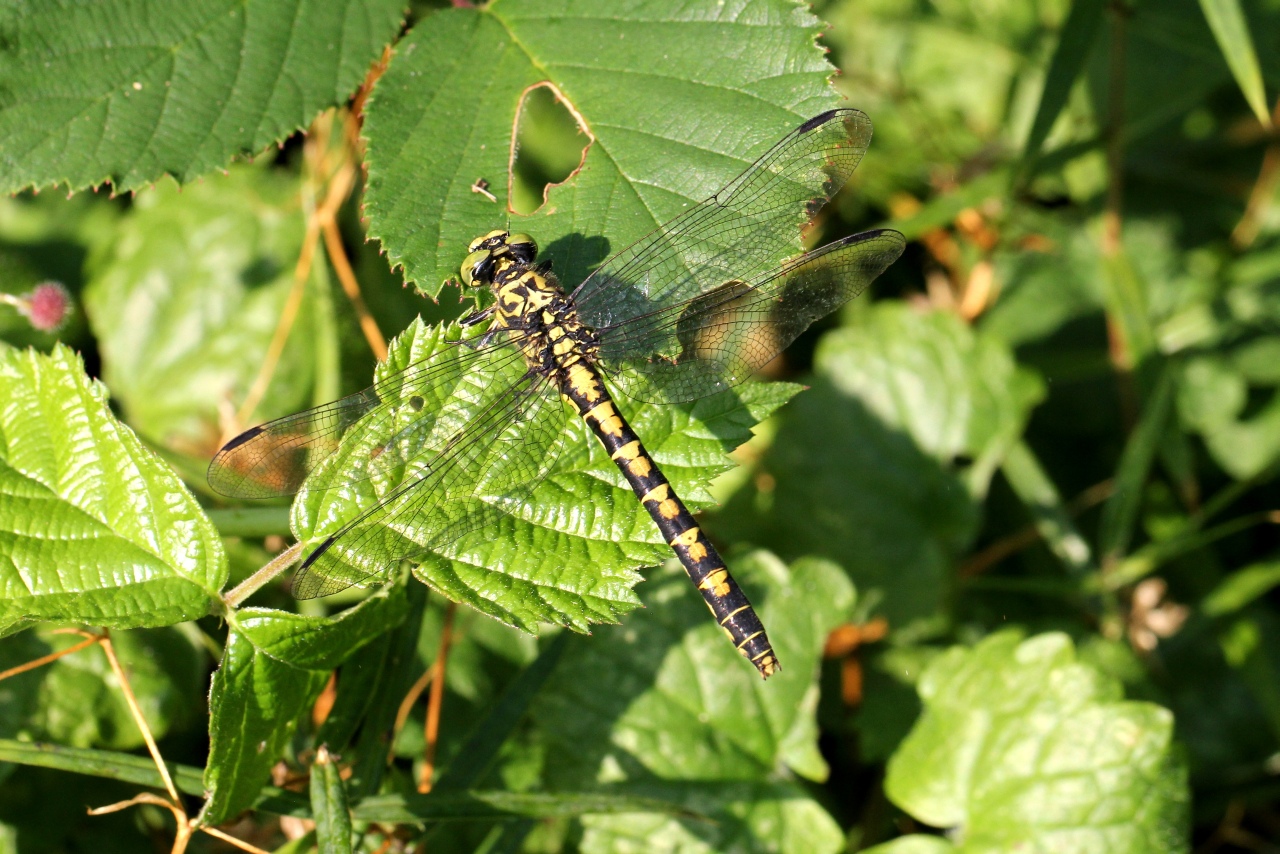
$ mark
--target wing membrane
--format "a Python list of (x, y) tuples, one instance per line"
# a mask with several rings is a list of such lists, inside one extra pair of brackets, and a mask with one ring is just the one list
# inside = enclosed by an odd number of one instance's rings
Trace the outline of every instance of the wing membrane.
[[(447, 416), (442, 405), (466, 378), (501, 375), (513, 363), (523, 362), (508, 338), (479, 347), (457, 342), (390, 374), (366, 389), (335, 401), (254, 427), (232, 440), (213, 457), (207, 479), (214, 490), (229, 497), (258, 499), (288, 495), (298, 491), (304, 480), (338, 450), (343, 436), (359, 423), (363, 432), (383, 424), (377, 452), (350, 462), (345, 477), (331, 480), (331, 488), (358, 482), (410, 463), (430, 445), (430, 437), (438, 428), (437, 419)], [(414, 417), (398, 418), (400, 412)]]
[(782, 351), (811, 324), (859, 294), (903, 252), (904, 238), (898, 232), (886, 230), (855, 235), (812, 251), (751, 282), (732, 280), (699, 297), (636, 319), (602, 337), (601, 357), (603, 369), (620, 375), (618, 385), (629, 397), (659, 403), (693, 400), (739, 384)]
[(801, 251), (801, 231), (816, 212), (845, 184), (863, 156), (871, 138), (871, 123), (863, 113), (849, 108), (827, 112), (802, 124), (718, 193), (611, 258), (572, 294), (584, 321), (599, 331), (621, 326), (674, 303), (684, 303), (732, 281), (752, 282)]
[[(411, 559), (441, 548), (474, 531), (496, 524), (511, 503), (525, 501), (555, 461), (563, 442), (568, 412), (543, 376), (528, 374), (482, 402), (459, 413), (464, 424), (442, 442), (424, 451), (405, 469), (360, 484), (364, 496), (337, 495), (321, 486), (318, 500), (308, 494), (310, 483), (297, 500), (308, 512), (300, 533), (328, 535), (308, 554), (294, 580), (293, 593), (298, 598), (312, 598), (383, 580), (402, 559)], [(372, 505), (363, 513), (345, 524), (331, 509), (349, 507), (353, 499)], [(341, 471), (346, 461), (333, 456), (329, 465)], [(356, 447), (351, 455), (366, 453), (368, 448)], [(315, 475), (321, 482), (328, 473), (322, 470)]]

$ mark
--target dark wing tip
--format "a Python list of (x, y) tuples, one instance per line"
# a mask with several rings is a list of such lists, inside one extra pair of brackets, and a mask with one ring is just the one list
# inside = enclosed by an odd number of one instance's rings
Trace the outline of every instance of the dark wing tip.
[(886, 248), (894, 251), (893, 260), (897, 260), (905, 249), (906, 239), (903, 234), (893, 229), (874, 229), (840, 239), (836, 244), (851, 245), (875, 241), (883, 244)]
[(337, 589), (327, 589), (333, 585), (331, 581), (313, 569), (314, 565), (329, 550), (336, 540), (336, 536), (330, 536), (305, 559), (295, 574), (290, 587), (291, 595), (296, 599), (302, 600), (317, 598), (337, 592)]
[(842, 111), (838, 109), (832, 109), (819, 114), (807, 120), (798, 127), (796, 132), (801, 134), (810, 132), (828, 121), (833, 117)]
[(249, 429), (240, 434), (229, 441), (223, 446), (219, 453), (220, 454), (229, 452), (251, 440), (264, 431), (264, 427), (260, 425)]
[(214, 491), (227, 497), (238, 498), (255, 498), (260, 497), (255, 490), (245, 491), (243, 487), (243, 478), (235, 474), (235, 466), (227, 464), (227, 457), (238, 448), (244, 445), (262, 433), (263, 427), (257, 426), (238, 435), (226, 443), (213, 457), (206, 472), (206, 480)]
[(866, 114), (855, 108), (846, 107), (828, 110), (813, 117), (804, 122), (794, 132), (799, 135), (808, 133), (837, 118), (846, 121), (852, 120), (860, 124), (870, 125), (870, 119)]

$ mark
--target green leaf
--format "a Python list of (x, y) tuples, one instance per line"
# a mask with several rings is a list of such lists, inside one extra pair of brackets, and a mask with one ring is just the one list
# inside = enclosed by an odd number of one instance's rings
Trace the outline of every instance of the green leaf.
[[(104, 377), (139, 432), (157, 444), (192, 459), (192, 479), (203, 483), (203, 467), (219, 445), (226, 411), (240, 405), (255, 380), (291, 290), (304, 233), (298, 181), (279, 172), (255, 167), (241, 167), (181, 190), (170, 181), (138, 194), (129, 215), (122, 217), (113, 236), (94, 255), (84, 303), (102, 352)], [(314, 280), (307, 284), (302, 307), (255, 418), (266, 421), (309, 405), (319, 339), (316, 291), (322, 285)]]
[[(501, 0), (481, 8), (440, 11), (423, 20), (402, 43), (369, 102), (364, 130), (367, 141), (369, 178), (366, 206), (371, 234), (381, 240), (392, 264), (404, 266), (406, 279), (433, 296), (444, 279), (457, 276), (462, 250), (474, 237), (507, 223), (538, 238), (567, 284), (574, 286), (593, 265), (719, 189), (798, 123), (835, 104), (827, 80), (832, 70), (813, 41), (820, 31), (818, 20), (785, 0), (740, 4), (619, 4), (606, 0), (566, 4), (552, 0)], [(523, 91), (546, 80), (554, 85), (594, 137), (579, 174), (553, 189), (539, 214), (513, 217), (505, 207), (512, 133)], [(477, 179), (487, 180), (499, 204), (471, 190)]]
[(997, 279), (1003, 284), (999, 299), (979, 320), (979, 327), (984, 333), (996, 336), (1015, 347), (1045, 340), (1072, 321), (1099, 313), (1103, 300), (1100, 282), (1104, 273), (1096, 236), (1073, 221), (1061, 222), (1034, 215), (1022, 226), (1042, 240), (1044, 247), (1041, 251), (1026, 251), (1020, 247), (1001, 245), (994, 252)]
[(793, 783), (714, 781), (689, 785), (643, 786), (636, 788), (710, 818), (688, 819), (651, 811), (619, 815), (587, 815), (581, 819), (583, 827), (581, 850), (586, 854), (611, 854), (618, 851), (677, 852), (684, 854), (716, 854), (727, 851), (791, 854), (832, 854), (845, 850), (843, 834), (825, 809)]
[(930, 665), (919, 684), (926, 711), (887, 767), (886, 792), (895, 803), (928, 825), (956, 829), (962, 852), (1052, 851), (1071, 852), (1188, 852), (1189, 796), (1186, 765), (1173, 745), (1173, 715), (1151, 703), (1123, 701), (1119, 683), (1076, 661), (1070, 641), (1062, 634), (1045, 634), (1023, 641), (1015, 631), (994, 634), (971, 649), (954, 648)]
[(229, 571), (220, 539), (185, 486), (109, 410), (104, 386), (87, 378), (78, 355), (59, 344), (49, 356), (13, 351), (0, 356), (0, 497), (0, 627), (22, 619), (65, 621), (122, 628), (168, 625), (208, 614)]
[(253, 803), (302, 715), (324, 686), (329, 673), (360, 647), (398, 624), (407, 610), (402, 587), (377, 593), (334, 619), (308, 617), (265, 609), (243, 609), (229, 617), (230, 630), (221, 667), (214, 675), (209, 704), (210, 753), (204, 779), (209, 795), (202, 815), (208, 823), (219, 823)]
[(319, 854), (352, 854), (352, 823), (347, 801), (345, 786), (338, 767), (325, 746), (321, 745), (317, 750), (316, 758), (311, 767), (310, 792), (312, 811), (315, 822)]
[[(1148, 137), (1150, 151), (1155, 155), (1171, 144), (1174, 134), (1167, 131), (1170, 124), (1211, 100), (1212, 93), (1230, 81), (1230, 73), (1222, 61), (1221, 54), (1196, 5), (1188, 1), (1134, 4), (1120, 33), (1109, 26), (1098, 50), (1091, 57), (1088, 75), (1095, 115), (1106, 116), (1111, 92), (1110, 41), (1117, 37), (1124, 40), (1125, 76), (1123, 82), (1125, 140), (1136, 141)], [(1180, 180), (1175, 166), (1162, 174), (1172, 181)], [(1127, 158), (1136, 157), (1139, 145), (1126, 145)]]
[(483, 719), (477, 722), (433, 788), (436, 792), (470, 788), (481, 780), (497, 758), (499, 750), (523, 719), (531, 704), (558, 664), (567, 642), (568, 635), (562, 633), (550, 642), (534, 662), (522, 670), (517, 678), (511, 682)]
[(1201, 434), (1212, 457), (1227, 473), (1238, 479), (1254, 478), (1280, 458), (1280, 395), (1275, 392), (1280, 383), (1266, 383), (1273, 389), (1261, 407), (1249, 407), (1250, 380), (1230, 359), (1219, 352), (1211, 352), (1187, 359), (1178, 386), (1177, 402), (1180, 417), (1187, 426)]
[[(985, 495), (992, 473), (1019, 438), (1030, 410), (1042, 394), (1040, 382), (1027, 370), (1017, 366), (1007, 348), (995, 338), (975, 334), (955, 316), (940, 312), (923, 314), (897, 303), (880, 303), (855, 313), (853, 324), (824, 335), (815, 357), (816, 382), (782, 416), (780, 429), (762, 464), (767, 489), (753, 495), (744, 489), (716, 520), (716, 530), (771, 547), (786, 558), (815, 553), (841, 564), (895, 626), (934, 613), (944, 598), (952, 560), (966, 548), (978, 530), (977, 502)], [(749, 500), (755, 507), (730, 515)]]
[(950, 841), (941, 837), (916, 834), (897, 838), (889, 842), (866, 849), (862, 854), (953, 854), (959, 849)]
[[(0, 761), (60, 770), (82, 775), (88, 775), (160, 789), (164, 782), (150, 757), (107, 751), (0, 739)], [(279, 815), (308, 816), (307, 801), (296, 793), (271, 786), (264, 786), (253, 806)], [(200, 797), (204, 791), (201, 769), (172, 762), (165, 762), (178, 792)]]
[(144, 0), (82, 4), (63, 1), (23, 5), (0, 20), (0, 38), (9, 48), (0, 57), (0, 140), (0, 192), (58, 184), (74, 190), (109, 182), (116, 190), (137, 190), (169, 173), (184, 182), (225, 165), (236, 155), (253, 155), (308, 124), (319, 111), (345, 101), (399, 28), (403, 4), (398, 0), (248, 0), (196, 0), (179, 4)]
[(1078, 576), (1095, 567), (1092, 552), (1088, 543), (1076, 526), (1056, 487), (1030, 448), (1021, 441), (1010, 450), (1001, 469), (1010, 485), (1033, 518), (1034, 524), (1052, 552), (1073, 574)]
[(1139, 422), (1126, 443), (1115, 477), (1115, 489), (1103, 509), (1099, 535), (1099, 548), (1104, 561), (1120, 558), (1128, 548), (1138, 514), (1145, 485), (1162, 439), (1167, 429), (1175, 388), (1175, 368), (1166, 364), (1145, 405)]
[[(726, 642), (683, 572), (670, 564), (654, 574), (644, 588), (647, 608), (628, 619), (626, 626), (602, 630), (572, 646), (533, 709), (555, 763), (548, 764), (546, 784), (554, 790), (575, 790), (605, 783), (619, 785), (634, 793), (688, 804), (718, 822), (712, 828), (678, 818), (643, 815), (592, 820), (585, 824), (590, 851), (609, 850), (613, 840), (650, 835), (663, 843), (646, 850), (673, 850), (700, 839), (709, 851), (737, 847), (743, 850), (834, 851), (840, 847), (840, 835), (832, 820), (793, 783), (773, 783), (779, 765), (812, 780), (825, 780), (827, 768), (816, 748), (816, 671), (824, 640), (832, 628), (846, 619), (854, 601), (850, 585), (838, 568), (818, 560), (801, 561), (789, 570), (769, 554), (757, 553), (730, 560), (732, 570), (756, 603), (782, 665), (781, 671), (764, 684)], [(679, 788), (688, 800), (670, 797)]]
[[(92, 646), (38, 669), (21, 674), (5, 685), (17, 702), (0, 703), (0, 733), (76, 746), (94, 746), (125, 750), (143, 747), (144, 741), (102, 648)], [(203, 656), (180, 631), (167, 627), (114, 633), (111, 641), (151, 732), (159, 740), (172, 730), (180, 730), (200, 716), (205, 696), (202, 675)], [(27, 631), (0, 646), (0, 671), (71, 646), (84, 638), (76, 634), (54, 634), (54, 627), (41, 626)]]
[(641, 811), (689, 813), (680, 803), (641, 797), (632, 794), (611, 792), (517, 793), (498, 791), (452, 791), (423, 795), (387, 795), (364, 798), (352, 812), (357, 821), (408, 823), (447, 820), (509, 820), (520, 817), (543, 818), (565, 818), (588, 814), (630, 813)]
[(1249, 106), (1262, 125), (1269, 127), (1271, 123), (1262, 76), (1246, 19), (1238, 0), (1200, 0), (1200, 5), (1225, 59)]
[[(458, 522), (457, 513), (431, 512), (414, 504), (393, 530), (416, 555), (415, 576), (434, 589), (516, 628), (532, 632), (538, 622), (552, 622), (585, 632), (591, 623), (614, 622), (639, 603), (631, 589), (640, 578), (635, 568), (661, 563), (671, 551), (597, 440), (560, 400), (546, 403), (557, 437), (546, 437), (549, 447), (564, 446), (536, 491), (516, 502), (482, 492), (477, 512), (493, 512), (495, 522), (461, 537), (436, 542)], [(705, 483), (732, 466), (725, 454), (750, 437), (750, 428), (794, 394), (794, 386), (752, 384), (684, 406), (642, 406), (622, 398), (617, 403), (678, 492), (693, 509), (712, 503)], [(337, 452), (320, 467), (300, 492), (293, 509), (293, 529), (300, 540), (315, 543), (334, 533), (400, 485), (405, 471), (336, 488), (349, 466), (376, 456), (387, 445), (389, 430), (404, 430), (398, 421), (350, 431)], [(516, 382), (527, 370), (516, 358), (505, 375), (468, 374), (426, 390), (417, 385), (401, 389), (403, 412), (441, 412), (451, 425), (473, 423), (505, 385)], [(417, 321), (390, 345), (388, 360), (377, 368), (377, 380), (455, 346), (446, 343), (458, 328), (427, 327)], [(525, 421), (499, 425), (512, 431), (509, 438), (487, 433), (466, 441), (486, 444), (476, 453), (523, 478)], [(358, 554), (350, 558), (355, 576), (389, 571), (376, 553), (366, 559)], [(457, 466), (479, 472), (481, 464), (465, 460)], [(540, 456), (551, 453), (539, 444), (530, 450)]]
[(1276, 587), (1280, 585), (1280, 560), (1269, 560), (1247, 566), (1232, 573), (1216, 586), (1203, 600), (1202, 609), (1205, 615), (1211, 617), (1224, 616), (1238, 611)]
[(1062, 27), (1046, 76), (1036, 114), (1023, 151), (1023, 163), (1028, 164), (1037, 157), (1044, 142), (1066, 103), (1072, 88), (1082, 72), (1093, 46), (1103, 15), (1105, 0), (1073, 0), (1070, 11)]

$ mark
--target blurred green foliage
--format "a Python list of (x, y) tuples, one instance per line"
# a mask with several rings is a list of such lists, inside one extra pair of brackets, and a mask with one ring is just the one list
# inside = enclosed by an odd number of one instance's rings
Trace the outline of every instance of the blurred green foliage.
[[(232, 832), (264, 848), (307, 851), (317, 841), (274, 817), (316, 815), (321, 850), (379, 851), (392, 825), (410, 851), (918, 852), (1271, 850), (1280, 842), (1280, 484), (1280, 134), (1280, 5), (1273, 0), (826, 1), (809, 14), (791, 2), (626, 4), (499, 0), (480, 10), (420, 3), (398, 35), (394, 2), (171, 4), (111, 1), (87, 9), (38, 4), (0, 16), (0, 185), (17, 193), (0, 204), (0, 671), (70, 646), (62, 625), (106, 626), (188, 812), (218, 823), (253, 808)], [(765, 373), (811, 386), (763, 423), (727, 473), (722, 455), (795, 390), (780, 384), (701, 409), (628, 412), (695, 505), (722, 504), (702, 517), (768, 624), (784, 669), (764, 684), (728, 648), (678, 569), (647, 568), (645, 584), (612, 592), (620, 625), (531, 637), (411, 582), (297, 604), (274, 582), (247, 608), (218, 588), (248, 578), (289, 536), (287, 509), (230, 507), (208, 492), (203, 466), (236, 429), (360, 389), (373, 373), (369, 331), (342, 286), (347, 260), (382, 338), (463, 313), (452, 276), (472, 235), (509, 224), (535, 235), (567, 285), (646, 230), (716, 189), (796, 122), (839, 103), (825, 81), (836, 69), (835, 89), (874, 120), (877, 135), (853, 180), (821, 217), (814, 244), (879, 225), (900, 229), (912, 244), (867, 296), (816, 325)], [(92, 647), (0, 682), (0, 852), (130, 851), (172, 841), (173, 818), (155, 805), (89, 819), (84, 811), (161, 787), (102, 649)], [(590, 517), (615, 543), (607, 561), (653, 559), (653, 534), (603, 462), (582, 448), (546, 486), (545, 514)], [(25, 296), (52, 279), (72, 294), (72, 312), (53, 333), (27, 322)], [(396, 51), (366, 100), (360, 146), (344, 106), (387, 43)], [(585, 627), (590, 618), (529, 599), (513, 584), (502, 607)], [(495, 532), (495, 551), (527, 549), (536, 581), (552, 571), (525, 539)], [(431, 737), (421, 677), (440, 680), (443, 712)], [(458, 596), (470, 589), (439, 567), (432, 586)], [(607, 553), (582, 539), (578, 574)], [(415, 792), (428, 752), (436, 769), (431, 793)], [(192, 850), (226, 850), (197, 833)]]

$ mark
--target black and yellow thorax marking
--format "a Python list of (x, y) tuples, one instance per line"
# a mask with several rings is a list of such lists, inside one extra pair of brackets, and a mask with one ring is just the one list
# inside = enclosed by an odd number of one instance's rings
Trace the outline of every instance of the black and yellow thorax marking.
[(505, 258), (498, 261), (495, 269), (493, 287), (495, 298), (494, 329), (511, 329), (524, 333), (519, 339), (519, 346), (530, 368), (536, 371), (563, 376), (574, 364), (595, 359), (598, 346), (594, 333), (581, 322), (573, 305), (554, 278), (529, 267), (515, 259)]

